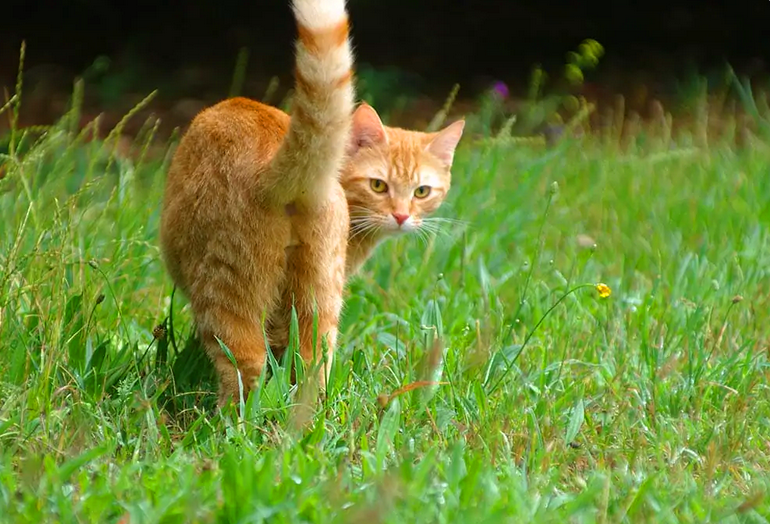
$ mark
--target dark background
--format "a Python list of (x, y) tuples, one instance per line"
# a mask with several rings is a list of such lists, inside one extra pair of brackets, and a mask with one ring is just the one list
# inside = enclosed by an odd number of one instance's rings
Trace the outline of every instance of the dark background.
[[(663, 93), (689, 72), (708, 73), (728, 62), (739, 71), (760, 77), (767, 72), (766, 62), (770, 59), (770, 0), (730, 2), (550, 2), (493, 0), (349, 0), (358, 65), (362, 67), (389, 68), (414, 75), (399, 77), (423, 94), (445, 94), (456, 81), (462, 85), (464, 96), (474, 96), (494, 80), (506, 81), (514, 93), (524, 94), (533, 64), (540, 63), (548, 70), (563, 68), (566, 54), (588, 37), (599, 41), (607, 51), (597, 70), (586, 76), (586, 82), (611, 86), (613, 91), (627, 90), (644, 81)], [(244, 95), (256, 96), (273, 74), (288, 79), (291, 72), (293, 24), (287, 0), (148, 1), (116, 2), (89, 0), (5, 0), (3, 9), (5, 21), (0, 37), (0, 82), (7, 87), (13, 83), (21, 39), (27, 40), (27, 70), (57, 76), (59, 84), (70, 86), (74, 75), (82, 74), (99, 55), (111, 58), (110, 72), (122, 78), (123, 89), (143, 92), (158, 87), (166, 98), (192, 97), (206, 100), (226, 96), (239, 48), (249, 47), (250, 57)]]

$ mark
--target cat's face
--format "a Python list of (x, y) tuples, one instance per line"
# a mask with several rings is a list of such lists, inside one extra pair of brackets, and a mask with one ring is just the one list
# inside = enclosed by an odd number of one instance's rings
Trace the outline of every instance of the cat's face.
[(351, 145), (348, 152), (350, 159), (341, 177), (341, 181), (346, 193), (351, 217), (351, 238), (357, 236), (373, 238), (431, 228), (429, 215), (439, 208), (446, 197), (451, 185), (451, 169), (455, 149), (462, 135), (464, 122), (459, 120), (437, 133), (424, 133), (383, 126), (378, 116), (370, 106), (363, 104), (357, 110), (354, 117)]

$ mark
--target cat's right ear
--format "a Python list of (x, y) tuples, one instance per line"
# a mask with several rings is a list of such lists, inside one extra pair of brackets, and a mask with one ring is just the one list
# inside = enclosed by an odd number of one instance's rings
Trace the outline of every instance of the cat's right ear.
[(354, 111), (350, 141), (348, 149), (349, 156), (355, 155), (360, 149), (376, 147), (380, 145), (387, 144), (387, 138), (384, 127), (378, 114), (372, 107), (364, 102)]

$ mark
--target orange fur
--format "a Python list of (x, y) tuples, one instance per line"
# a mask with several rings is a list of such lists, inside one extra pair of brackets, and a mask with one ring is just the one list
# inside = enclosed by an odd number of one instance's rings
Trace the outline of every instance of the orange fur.
[[(352, 55), (347, 35), (347, 17), (343, 0), (294, 0), (293, 7), (300, 35), (297, 43), (296, 90), (291, 118), (280, 110), (243, 98), (228, 99), (205, 110), (195, 118), (176, 151), (167, 177), (161, 222), (161, 243), (167, 268), (178, 287), (188, 297), (204, 345), (219, 374), (220, 405), (238, 393), (238, 375), (217, 342), (218, 337), (233, 353), (247, 391), (263, 370), (266, 354), (264, 320), (269, 341), (285, 346), (286, 334), (279, 329), (292, 305), (296, 307), (301, 335), (300, 354), (308, 364), (320, 360), (321, 337), (334, 349), (343, 290), (348, 217), (344, 194), (338, 180), (352, 120), (353, 90), (351, 83)], [(312, 345), (314, 311), (318, 316), (318, 345)], [(322, 370), (319, 379), (323, 388), (327, 377)]]
[[(397, 234), (421, 230), (433, 230), (438, 227), (439, 222), (431, 222), (429, 215), (438, 209), (446, 197), (451, 185), (451, 170), (455, 150), (464, 130), (464, 121), (456, 121), (437, 133), (427, 133), (384, 126), (373, 108), (363, 103), (355, 112), (351, 141), (348, 148), (348, 160), (341, 174), (341, 182), (346, 194), (351, 220), (347, 256), (347, 275), (355, 273), (369, 257), (376, 246), (387, 238)], [(380, 193), (371, 188), (372, 179), (383, 181), (388, 189)], [(420, 187), (430, 187), (428, 196), (417, 196)]]
[[(292, 304), (297, 310), (301, 356), (306, 363), (315, 365), (322, 356), (322, 338), (328, 343), (327, 364), (318, 377), (324, 389), (335, 344), (345, 278), (361, 266), (379, 242), (397, 233), (429, 228), (428, 215), (440, 206), (450, 188), (452, 157), (463, 130), (463, 122), (456, 122), (438, 133), (424, 133), (383, 126), (375, 111), (364, 103), (353, 113), (352, 62), (344, 0), (294, 0), (293, 7), (298, 29), (295, 94), (291, 117), (277, 109), (245, 98), (228, 99), (205, 110), (195, 118), (176, 151), (167, 178), (161, 221), (161, 243), (167, 268), (177, 286), (189, 299), (202, 341), (219, 374), (219, 404), (238, 394), (238, 375), (219, 345), (218, 338), (233, 352), (247, 392), (264, 369), (267, 341), (278, 356), (287, 347)], [(386, 190), (375, 192), (372, 179), (385, 183)], [(318, 320), (318, 341), (314, 344), (313, 327), (315, 314)], [(429, 194), (419, 192), (428, 186)]]

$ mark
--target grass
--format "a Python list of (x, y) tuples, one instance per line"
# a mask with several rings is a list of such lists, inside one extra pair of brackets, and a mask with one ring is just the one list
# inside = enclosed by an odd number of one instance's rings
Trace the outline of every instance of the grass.
[[(215, 414), (210, 368), (198, 353), (186, 300), (174, 297), (173, 324), (167, 320), (172, 288), (157, 247), (159, 205), (167, 157), (143, 154), (154, 139), (152, 122), (136, 140), (134, 160), (113, 156), (113, 141), (90, 141), (88, 130), (78, 133), (69, 114), (56, 126), (35, 134), (16, 131), (4, 157), (7, 175), (0, 188), (0, 522), (288, 522), (400, 523), (405, 522), (764, 522), (769, 518), (770, 422), (769, 361), (770, 299), (770, 145), (755, 137), (750, 147), (735, 148), (728, 139), (699, 148), (686, 133), (673, 138), (646, 128), (621, 143), (615, 130), (562, 140), (553, 149), (504, 138), (474, 143), (470, 136), (458, 154), (453, 189), (441, 215), (465, 221), (424, 243), (415, 237), (388, 244), (351, 283), (327, 398), (318, 406), (289, 384), (283, 363), (271, 362), (275, 376), (238, 409)], [(480, 118), (469, 120), (470, 133), (491, 135)], [(602, 300), (593, 286), (600, 281), (612, 287), (611, 297)]]

